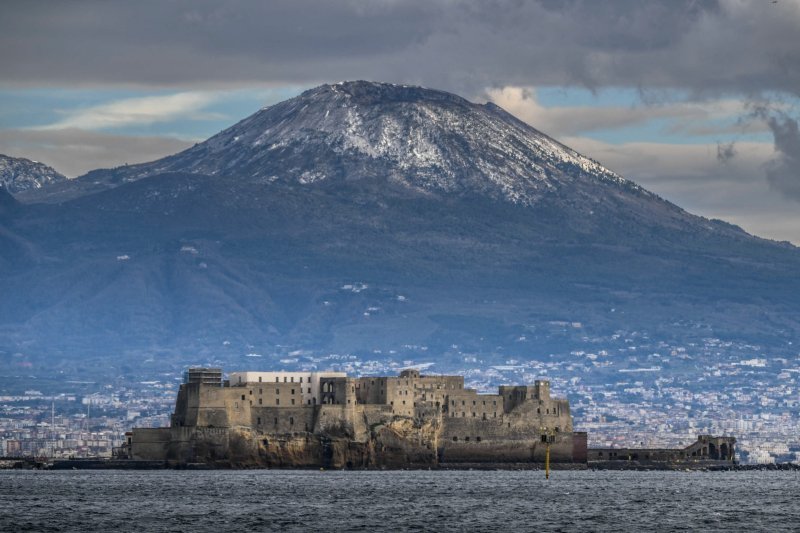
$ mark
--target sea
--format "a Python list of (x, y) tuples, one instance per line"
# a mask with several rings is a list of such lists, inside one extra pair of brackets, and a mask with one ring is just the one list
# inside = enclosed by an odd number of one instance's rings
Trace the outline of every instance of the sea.
[(487, 531), (512, 532), (573, 531), (800, 531), (800, 471), (676, 472), (593, 471), (553, 471), (547, 480), (543, 471), (336, 471), (320, 470), (180, 471), (84, 470), (66, 471), (0, 470), (0, 531), (109, 532), (300, 531)]

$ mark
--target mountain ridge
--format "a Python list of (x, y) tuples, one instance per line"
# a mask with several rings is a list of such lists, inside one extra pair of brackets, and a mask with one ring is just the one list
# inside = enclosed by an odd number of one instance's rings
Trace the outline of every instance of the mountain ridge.
[[(658, 339), (732, 338), (778, 346), (800, 339), (800, 284), (794, 274), (800, 266), (798, 250), (752, 236), (735, 226), (695, 216), (609, 171), (495, 108), (419, 88), (360, 83), (321, 87), (262, 110), (192, 148), (159, 161), (88, 174), (76, 180), (80, 195), (52, 203), (21, 204), (0, 228), (0, 291), (0, 352), (29, 354), (70, 369), (77, 364), (72, 354), (120, 366), (159, 355), (159, 365), (182, 364), (203, 360), (243, 364), (245, 354), (334, 353), (374, 358), (376, 353), (434, 354), (443, 366), (456, 364), (465, 352), (485, 353), (487, 364), (534, 351), (567, 354), (620, 329), (643, 331)], [(550, 325), (564, 321), (582, 325), (574, 337)]]
[(13, 194), (45, 188), (53, 184), (67, 182), (68, 178), (51, 167), (42, 163), (28, 159), (8, 156), (0, 153), (0, 187), (4, 188)]

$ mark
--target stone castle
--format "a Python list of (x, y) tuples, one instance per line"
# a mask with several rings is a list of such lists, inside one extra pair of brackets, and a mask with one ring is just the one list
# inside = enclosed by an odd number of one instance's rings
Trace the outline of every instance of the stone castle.
[(202, 463), (217, 466), (307, 467), (360, 468), (530, 464), (544, 462), (548, 448), (552, 463), (587, 463), (587, 433), (574, 432), (568, 400), (551, 397), (548, 381), (537, 381), (531, 386), (501, 386), (496, 394), (479, 394), (476, 390), (465, 388), (463, 376), (422, 375), (416, 369), (403, 370), (398, 377), (351, 377), (335, 372), (232, 372), (224, 382), (221, 369), (189, 369), (180, 388), (169, 428), (136, 428), (129, 435), (125, 453), (133, 459), (181, 464)]

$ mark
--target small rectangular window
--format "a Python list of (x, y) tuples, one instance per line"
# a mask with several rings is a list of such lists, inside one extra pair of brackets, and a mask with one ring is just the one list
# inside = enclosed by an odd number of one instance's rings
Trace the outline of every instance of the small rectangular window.
[(291, 400), (291, 404), (294, 405), (295, 405), (295, 400), (293, 397)]
[(257, 424), (260, 425), (261, 425), (261, 419), (259, 416), (257, 419)]
[(280, 405), (280, 399), (276, 399), (276, 405)]
[(280, 389), (276, 389), (276, 395), (279, 395), (280, 391)]

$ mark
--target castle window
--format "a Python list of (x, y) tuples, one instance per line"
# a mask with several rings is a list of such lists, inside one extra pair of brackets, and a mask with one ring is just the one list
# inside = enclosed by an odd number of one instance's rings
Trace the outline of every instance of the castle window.
[(476, 412), (473, 411), (472, 414), (473, 417), (476, 417)]
[(537, 414), (541, 414), (541, 409), (539, 408), (537, 408)]
[(262, 405), (263, 403), (262, 399), (260, 397), (258, 401), (259, 405)]
[(493, 405), (496, 406), (497, 404), (496, 399), (494, 402), (493, 400)]
[(404, 401), (403, 399), (402, 404), (405, 405), (406, 403), (405, 399)]
[(243, 400), (245, 400), (245, 395), (241, 395), (241, 400), (245, 401)]
[(262, 376), (259, 376), (259, 382), (262, 382)]
[(295, 393), (295, 389), (291, 389), (291, 394), (294, 395)]
[(497, 414), (495, 411), (494, 413), (494, 418), (498, 417), (497, 416)]
[(311, 405), (311, 400), (307, 400), (307, 404), (310, 405)]
[(279, 381), (279, 377), (276, 376), (275, 381), (277, 384)]
[(486, 401), (485, 400), (481, 403), (485, 406), (486, 405)]
[(294, 376), (290, 377), (290, 382), (293, 383), (294, 383), (294, 377), (292, 377)]
[(481, 442), (481, 437), (479, 436), (475, 438), (477, 439), (476, 440), (477, 442)]
[(474, 407), (475, 404), (476, 406), (476, 402), (474, 399), (472, 403)]
[(261, 425), (261, 419), (259, 416), (257, 419), (257, 425)]
[(293, 425), (294, 423), (294, 421), (293, 417), (290, 417), (289, 420), (290, 425)]
[(263, 388), (260, 388), (259, 390), (259, 394), (262, 395), (263, 393)]
[(299, 380), (300, 383), (303, 383), (303, 377), (300, 377)]
[(276, 399), (276, 405), (280, 405), (280, 399)]
[(547, 441), (547, 435), (543, 434), (541, 436), (541, 441), (542, 443), (546, 443)]
[(252, 395), (253, 394), (253, 390), (250, 390), (249, 393), (249, 395)]
[(307, 391), (310, 395), (311, 393), (311, 389), (312, 388), (308, 387)]
[(464, 438), (465, 442), (469, 442), (470, 440), (470, 436), (469, 438), (468, 436)]
[(237, 410), (239, 406), (238, 402), (235, 402), (235, 407)]
[(462, 406), (466, 405), (465, 404), (465, 402), (463, 399), (462, 401)]
[(276, 389), (276, 394), (277, 396), (280, 392), (280, 389)]
[(274, 419), (274, 423), (277, 427), (278, 423), (278, 419), (276, 416)]
[(293, 397), (291, 400), (291, 404), (294, 405), (295, 405), (295, 400)]
[(465, 412), (462, 412), (462, 417), (465, 417)]
[(283, 382), (285, 383), (287, 382), (287, 378), (285, 375), (283, 378)]
[(455, 436), (451, 439), (455, 442), (459, 441), (458, 440), (458, 437), (456, 436)]

